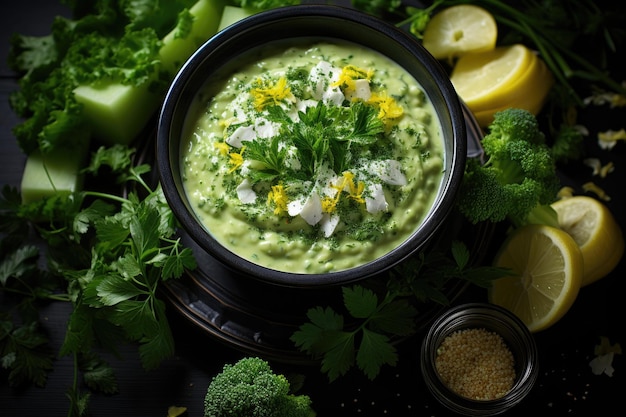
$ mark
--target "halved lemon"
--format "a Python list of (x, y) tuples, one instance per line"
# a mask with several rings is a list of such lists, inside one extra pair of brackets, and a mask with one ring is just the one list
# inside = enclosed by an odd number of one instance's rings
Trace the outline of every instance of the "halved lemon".
[(551, 326), (563, 317), (573, 304), (579, 292), (583, 274), (583, 260), (581, 250), (571, 236), (561, 229), (544, 225), (531, 224), (514, 230), (503, 244), (494, 261), (494, 266), (510, 268), (513, 275), (495, 280), (489, 292), (489, 301), (508, 309), (519, 317), (527, 326), (531, 332), (541, 331)]
[(453, 69), (450, 77), (451, 81), (459, 95), (467, 105), (481, 126), (486, 127), (493, 121), (493, 115), (497, 112), (509, 107), (523, 108), (530, 111), (534, 114), (538, 114), (544, 104), (550, 90), (554, 83), (554, 77), (542, 59), (535, 53), (527, 47), (521, 44), (498, 47), (488, 52), (466, 54), (459, 59)]
[(583, 268), (582, 287), (591, 283), (605, 276), (615, 268), (622, 258), (625, 248), (624, 236), (620, 227), (612, 213), (606, 205), (594, 198), (580, 195), (562, 199), (552, 204), (558, 216), (559, 224), (567, 233), (571, 235), (580, 248), (582, 253), (584, 264)]
[(497, 38), (497, 26), (493, 15), (483, 8), (468, 4), (463, 4), (446, 8), (434, 15), (425, 28), (423, 35), (423, 46), (437, 59), (452, 59), (469, 52), (480, 52), (494, 49)]

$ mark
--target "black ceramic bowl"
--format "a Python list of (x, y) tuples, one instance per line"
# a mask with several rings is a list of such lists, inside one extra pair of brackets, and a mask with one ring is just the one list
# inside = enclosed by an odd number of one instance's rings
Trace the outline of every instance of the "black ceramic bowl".
[[(273, 284), (294, 287), (316, 287), (340, 285), (372, 277), (389, 269), (426, 247), (444, 224), (454, 206), (465, 163), (467, 144), (464, 116), (459, 100), (444, 69), (418, 42), (413, 36), (378, 19), (354, 10), (335, 6), (302, 5), (275, 9), (251, 16), (223, 30), (200, 47), (180, 70), (167, 93), (158, 123), (156, 156), (159, 175), (165, 195), (174, 213), (187, 233), (206, 252), (240, 274)], [(445, 170), (439, 192), (430, 211), (415, 232), (404, 242), (383, 256), (369, 263), (349, 269), (329, 273), (305, 274), (279, 271), (260, 266), (241, 257), (221, 245), (199, 222), (186, 196), (181, 176), (180, 149), (186, 118), (196, 94), (219, 69), (231, 63), (241, 54), (270, 42), (299, 37), (326, 37), (360, 44), (385, 55), (402, 66), (420, 82), (440, 119), (444, 134)]]

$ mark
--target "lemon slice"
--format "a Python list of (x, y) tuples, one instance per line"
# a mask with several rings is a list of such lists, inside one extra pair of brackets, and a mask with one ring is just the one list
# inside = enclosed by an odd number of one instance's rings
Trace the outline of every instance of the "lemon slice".
[(625, 243), (621, 228), (606, 205), (595, 199), (587, 196), (575, 196), (560, 200), (552, 204), (558, 215), (559, 224), (566, 232), (570, 234), (581, 249), (584, 263), (583, 271), (582, 286), (592, 283), (605, 276), (615, 268), (620, 261), (624, 253)]
[[(507, 97), (516, 89), (521, 87), (516, 83), (532, 68), (537, 57), (530, 49), (520, 43), (507, 46), (498, 47), (490, 51), (478, 53), (467, 54), (459, 58), (451, 72), (450, 79), (458, 94), (473, 112), (488, 110), (499, 107), (505, 102)], [(524, 91), (528, 94), (532, 94), (532, 91)]]
[(473, 110), (473, 114), (480, 126), (485, 127), (489, 126), (493, 121), (495, 113), (509, 107), (525, 109), (536, 115), (539, 113), (545, 103), (548, 94), (554, 83), (554, 78), (544, 61), (537, 57), (535, 57), (525, 72), (516, 80), (509, 85), (493, 93), (490, 108), (485, 110)]
[(497, 26), (494, 17), (486, 9), (473, 5), (465, 4), (446, 8), (434, 15), (426, 27), (423, 34), (423, 46), (437, 59), (451, 59), (469, 52), (478, 52), (487, 51), (495, 48), (497, 37)]
[(572, 237), (566, 232), (557, 228), (544, 225), (531, 224), (514, 230), (503, 244), (494, 261), (495, 266), (509, 268), (513, 271), (514, 275), (495, 280), (489, 293), (490, 302), (508, 309), (518, 316), (528, 327), (532, 333), (548, 328), (562, 318), (573, 304), (580, 290), (583, 272), (583, 260), (581, 251)]

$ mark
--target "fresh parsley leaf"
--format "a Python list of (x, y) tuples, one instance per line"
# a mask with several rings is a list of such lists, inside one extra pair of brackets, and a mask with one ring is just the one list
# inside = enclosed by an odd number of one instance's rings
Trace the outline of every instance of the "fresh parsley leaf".
[(86, 385), (92, 390), (106, 394), (115, 394), (119, 392), (119, 389), (114, 370), (107, 362), (103, 360), (93, 351), (89, 351), (79, 356), (79, 365), (83, 372), (83, 377)]
[(394, 346), (390, 343), (390, 339), (386, 335), (372, 331), (367, 328), (363, 329), (361, 341), (356, 358), (356, 362), (358, 366), (370, 380), (375, 379), (383, 365), (395, 366), (397, 362), (398, 358), (397, 352)]
[(47, 339), (39, 327), (38, 322), (31, 322), (15, 327), (8, 317), (0, 317), (0, 358), (2, 367), (9, 370), (8, 380), (11, 387), (20, 387), (31, 382), (42, 388), (46, 384), (48, 371), (51, 371), (54, 356)]
[(256, 168), (253, 172), (258, 173), (254, 179), (258, 180), (271, 181), (275, 178), (283, 174), (285, 170), (285, 158), (287, 153), (287, 149), (283, 147), (279, 147), (280, 142), (280, 136), (275, 136), (269, 139), (269, 145), (262, 140), (247, 141), (245, 150), (249, 159), (260, 162), (264, 168)]
[(30, 245), (19, 247), (15, 252), (5, 255), (4, 259), (0, 264), (0, 283), (4, 286), (6, 285), (9, 278), (13, 277), (18, 279), (31, 273), (38, 268), (34, 262), (39, 256), (39, 250), (36, 246)]
[(372, 290), (359, 286), (354, 286), (352, 287), (343, 287), (342, 291), (344, 303), (348, 311), (352, 317), (363, 319), (371, 316), (375, 313), (378, 306), (378, 297)]
[(451, 256), (437, 250), (421, 253), (402, 263), (390, 272), (385, 285), (381, 287), (379, 282), (367, 281), (360, 285), (342, 287), (343, 306), (352, 319), (344, 321), (344, 317), (332, 308), (319, 306), (310, 309), (307, 313), (308, 322), (301, 325), (290, 338), (299, 349), (315, 358), (322, 358), (322, 372), (326, 373), (330, 381), (337, 379), (355, 365), (370, 379), (375, 379), (383, 366), (395, 366), (398, 358), (393, 341), (415, 334), (415, 319), (418, 314), (417, 304), (434, 302), (444, 305), (449, 303), (445, 290), (452, 280), (464, 280), (479, 285), (487, 285), (492, 280), (507, 274), (506, 270), (489, 267), (476, 267), (470, 264), (470, 252), (462, 241), (453, 241), (451, 245)]

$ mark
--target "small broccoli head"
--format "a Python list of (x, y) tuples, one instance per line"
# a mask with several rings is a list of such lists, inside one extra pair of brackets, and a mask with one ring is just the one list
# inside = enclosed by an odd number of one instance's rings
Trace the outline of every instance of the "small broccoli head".
[(460, 191), (458, 207), (462, 214), (473, 223), (484, 221), (499, 222), (509, 218), (515, 225), (525, 224), (529, 214), (536, 206), (547, 205), (555, 201), (559, 186), (555, 162), (534, 115), (526, 110), (510, 108), (496, 114), (493, 122), (489, 127), (489, 133), (483, 138), (482, 143), (486, 158), (484, 166), (474, 159), (468, 160)]
[(307, 395), (290, 395), (290, 383), (284, 375), (274, 373), (268, 362), (256, 357), (246, 357), (233, 364), (226, 364), (223, 368), (222, 372), (214, 376), (207, 390), (204, 403), (205, 417), (312, 417), (316, 414), (311, 407), (311, 400)]
[(517, 108), (507, 108), (494, 114), (494, 119), (489, 127), (489, 134), (485, 139), (488, 141), (482, 146), (489, 147), (492, 140), (497, 141), (507, 141), (512, 137), (517, 141), (523, 141), (538, 144), (545, 144), (545, 135), (540, 131), (538, 122), (534, 114), (528, 110)]

